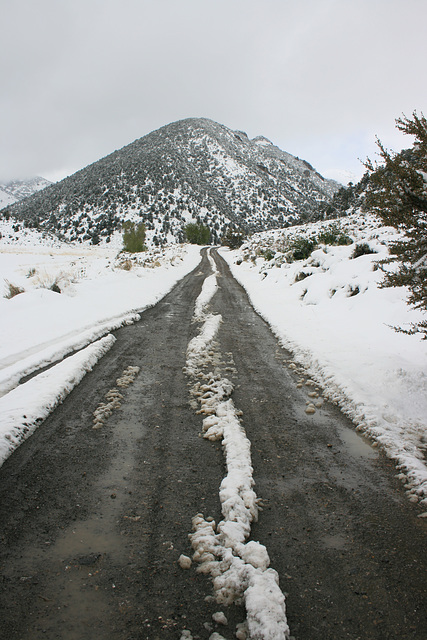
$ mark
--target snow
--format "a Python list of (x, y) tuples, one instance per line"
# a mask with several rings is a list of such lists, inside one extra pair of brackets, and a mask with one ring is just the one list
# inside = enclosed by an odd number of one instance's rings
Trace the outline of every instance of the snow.
[(16, 202), (16, 198), (5, 190), (3, 185), (0, 185), (0, 209), (7, 207), (7, 206)]
[(109, 349), (116, 339), (110, 334), (61, 362), (54, 367), (12, 390), (0, 400), (1, 421), (0, 444), (0, 460), (4, 461), (20, 443), (32, 433), (35, 429), (80, 381), (84, 376)]
[(194, 312), (194, 319), (198, 321), (202, 320), (204, 316), (204, 311), (208, 303), (217, 289), (217, 283), (216, 276), (217, 275), (213, 274), (205, 279), (202, 286), (202, 290), (196, 301), (195, 311)]
[[(22, 288), (24, 292), (11, 298), (0, 298), (0, 439), (0, 464), (18, 446), (81, 379), (115, 341), (109, 332), (139, 319), (138, 312), (153, 305), (169, 291), (184, 275), (197, 266), (200, 260), (200, 248), (189, 245), (174, 245), (164, 251), (156, 250), (137, 254), (133, 257), (119, 256), (115, 247), (86, 248), (44, 239), (36, 231), (26, 230), (22, 235), (22, 242), (6, 243), (4, 236), (0, 242), (0, 283), (5, 282), (5, 294), (9, 289), (7, 282)], [(31, 374), (35, 377), (21, 385), (20, 380)], [(53, 292), (50, 288), (55, 283), (62, 293)], [(36, 375), (41, 369), (49, 366), (50, 370)]]
[[(277, 571), (269, 568), (270, 560), (265, 546), (253, 540), (247, 541), (251, 532), (251, 524), (258, 519), (258, 501), (254, 488), (253, 471), (251, 459), (251, 444), (239, 419), (240, 413), (236, 408), (231, 398), (233, 384), (222, 376), (219, 364), (223, 360), (216, 339), (222, 319), (221, 315), (209, 313), (209, 303), (217, 288), (217, 270), (213, 258), (208, 256), (214, 273), (205, 279), (201, 292), (196, 301), (193, 321), (203, 323), (198, 334), (189, 342), (185, 371), (190, 378), (192, 384), (190, 392), (194, 399), (194, 408), (200, 407), (197, 413), (204, 415), (203, 426), (204, 437), (210, 440), (221, 439), (225, 457), (227, 473), (220, 485), (219, 494), (223, 519), (217, 525), (213, 519), (197, 514), (193, 519), (193, 533), (189, 535), (194, 552), (193, 560), (199, 563), (198, 571), (212, 576), (216, 601), (226, 605), (244, 601), (247, 613), (246, 626), (251, 640), (286, 640), (289, 636), (284, 596), (280, 589)], [(240, 628), (239, 635), (245, 637), (244, 631)]]
[[(341, 227), (355, 242), (348, 246), (322, 246), (314, 251), (308, 259), (288, 263), (286, 259), (289, 243), (295, 235), (309, 237), (318, 233), (330, 223), (314, 223), (288, 229), (257, 234), (237, 251), (221, 250), (234, 275), (247, 291), (254, 307), (270, 325), (285, 347), (291, 350), (295, 359), (324, 390), (324, 395), (340, 406), (353, 421), (357, 429), (365, 434), (395, 462), (411, 500), (427, 506), (427, 469), (424, 456), (427, 446), (426, 424), (427, 408), (427, 342), (418, 335), (410, 336), (394, 331), (395, 326), (406, 328), (426, 317), (422, 312), (406, 305), (407, 290), (403, 288), (380, 288), (383, 274), (377, 263), (388, 256), (387, 244), (396, 239), (396, 231), (380, 225), (374, 217), (355, 215), (341, 221)], [(356, 243), (367, 243), (375, 253), (352, 258)], [(271, 259), (266, 253), (267, 249), (275, 256)]]

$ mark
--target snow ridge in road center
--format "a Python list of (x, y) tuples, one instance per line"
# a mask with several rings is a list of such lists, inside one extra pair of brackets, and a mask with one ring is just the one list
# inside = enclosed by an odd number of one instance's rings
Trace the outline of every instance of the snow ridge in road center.
[[(200, 563), (198, 571), (211, 575), (217, 601), (227, 605), (244, 600), (247, 613), (247, 621), (237, 627), (236, 637), (240, 640), (284, 640), (289, 637), (289, 628), (287, 623), (284, 596), (280, 589), (277, 572), (268, 567), (270, 562), (267, 550), (264, 545), (254, 541), (245, 542), (250, 535), (251, 523), (258, 518), (258, 501), (255, 493), (249, 441), (239, 419), (240, 412), (236, 409), (231, 398), (233, 384), (227, 379), (222, 377), (219, 367), (221, 356), (215, 340), (222, 319), (221, 315), (207, 314), (206, 309), (217, 288), (215, 264), (210, 254), (209, 259), (214, 271), (213, 275), (206, 278), (200, 295), (195, 304), (194, 321), (204, 321), (199, 334), (189, 342), (187, 353), (186, 373), (194, 380), (190, 393), (201, 404), (198, 413), (205, 415), (203, 422), (204, 437), (210, 440), (222, 439), (226, 459), (227, 473), (221, 484), (219, 493), (223, 518), (217, 527), (211, 518), (205, 519), (202, 514), (197, 514), (193, 520), (194, 533), (189, 536), (194, 550), (193, 558)], [(207, 367), (213, 367), (213, 371), (205, 373)]]
[(212, 298), (218, 287), (217, 282), (216, 273), (214, 273), (205, 279), (203, 283), (201, 292), (198, 297), (195, 304), (195, 308), (193, 316), (193, 321), (202, 321), (204, 318), (204, 313), (206, 308), (208, 304)]

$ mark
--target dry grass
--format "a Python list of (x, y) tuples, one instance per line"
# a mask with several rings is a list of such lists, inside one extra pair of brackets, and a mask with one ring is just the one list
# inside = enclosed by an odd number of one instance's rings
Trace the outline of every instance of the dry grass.
[(6, 290), (6, 294), (5, 292), (4, 296), (6, 299), (10, 299), (21, 293), (25, 293), (25, 289), (17, 285), (15, 285), (7, 280), (5, 280)]
[(130, 271), (133, 267), (134, 266), (132, 260), (128, 259), (125, 260), (120, 262), (119, 261), (118, 267), (123, 270), (128, 271)]

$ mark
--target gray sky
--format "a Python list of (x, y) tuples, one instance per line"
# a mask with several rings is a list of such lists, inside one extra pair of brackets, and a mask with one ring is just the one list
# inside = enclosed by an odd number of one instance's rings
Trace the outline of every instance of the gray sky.
[(0, 181), (38, 175), (54, 180), (64, 177), (161, 126), (186, 117), (208, 117), (231, 128), (245, 130), (251, 138), (263, 134), (282, 149), (307, 160), (325, 176), (342, 180), (359, 178), (364, 170), (358, 158), (375, 157), (375, 135), (395, 151), (412, 144), (411, 138), (402, 136), (395, 128), (395, 118), (417, 111), (427, 113), (426, 65), (427, 61), (427, 1), (419, 0), (0, 0)]

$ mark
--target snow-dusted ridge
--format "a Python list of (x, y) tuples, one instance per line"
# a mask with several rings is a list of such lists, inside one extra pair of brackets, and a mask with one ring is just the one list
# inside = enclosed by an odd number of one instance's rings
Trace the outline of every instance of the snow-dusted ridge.
[(319, 204), (328, 202), (339, 187), (337, 183), (321, 178), (312, 166), (261, 138), (252, 141), (242, 132), (234, 131), (207, 118), (190, 118), (162, 127), (40, 192), (23, 202), (12, 204), (3, 215), (10, 215), (22, 230), (23, 222), (56, 234), (60, 228), (61, 237), (90, 243), (109, 242), (125, 220), (145, 222), (147, 230), (147, 242), (182, 242), (184, 225), (196, 216), (210, 227), (213, 241), (218, 243), (229, 223), (253, 230), (282, 227), (286, 222), (317, 218)]
[[(411, 309), (406, 303), (407, 292), (404, 288), (384, 289), (380, 287), (383, 275), (377, 263), (388, 256), (387, 244), (398, 236), (394, 229), (382, 226), (373, 216), (356, 214), (333, 222), (315, 223), (278, 231), (256, 234), (238, 251), (221, 250), (233, 274), (246, 290), (254, 307), (269, 324), (284, 346), (292, 351), (296, 360), (304, 366), (307, 372), (324, 390), (324, 395), (340, 406), (353, 421), (357, 429), (365, 434), (391, 458), (395, 460), (399, 474), (412, 501), (427, 506), (426, 426), (427, 422), (427, 342), (418, 337), (394, 332), (393, 326), (408, 327), (426, 317), (422, 311)], [(333, 224), (337, 225), (355, 241), (348, 246), (321, 245), (305, 260), (287, 261), (286, 255), (293, 238), (317, 236)], [(352, 257), (357, 244), (367, 244), (374, 253)]]
[(193, 532), (190, 537), (194, 552), (193, 559), (199, 563), (198, 571), (212, 576), (215, 596), (218, 603), (227, 605), (244, 601), (248, 619), (236, 629), (236, 638), (243, 640), (286, 640), (289, 636), (284, 595), (280, 589), (277, 572), (269, 567), (270, 561), (266, 547), (255, 541), (247, 541), (251, 531), (251, 524), (258, 519), (258, 500), (255, 492), (249, 441), (239, 419), (241, 413), (236, 408), (231, 397), (233, 386), (230, 381), (222, 376), (218, 365), (222, 358), (215, 340), (222, 318), (208, 312), (207, 307), (217, 288), (216, 279), (217, 270), (213, 258), (209, 256), (214, 273), (206, 279), (195, 305), (194, 321), (203, 322), (200, 332), (189, 342), (185, 370), (191, 381), (190, 393), (200, 406), (198, 413), (205, 416), (203, 420), (204, 437), (210, 440), (221, 439), (226, 461), (227, 473), (220, 485), (219, 494), (223, 519), (216, 525), (212, 518), (206, 518), (200, 513), (193, 518)]
[(27, 180), (19, 180), (6, 183), (0, 184), (0, 209), (31, 195), (39, 191), (52, 184), (51, 182), (41, 177), (37, 177)]

